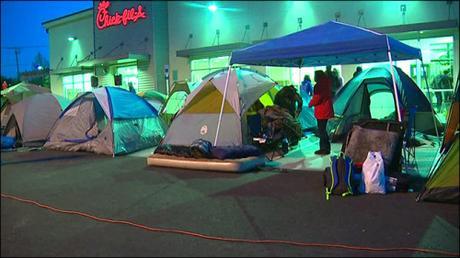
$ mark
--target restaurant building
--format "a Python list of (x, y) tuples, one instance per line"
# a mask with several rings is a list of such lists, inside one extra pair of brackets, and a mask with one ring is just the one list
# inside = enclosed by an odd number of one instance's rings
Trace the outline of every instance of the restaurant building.
[[(333, 20), (368, 28), (384, 33), (422, 50), (423, 60), (429, 83), (437, 75), (448, 69), (455, 83), (459, 67), (459, 33), (458, 29), (459, 1), (219, 1), (215, 2), (167, 1), (95, 1), (92, 8), (42, 23), (49, 35), (50, 49), (50, 78), (52, 91), (70, 98), (97, 85), (118, 85), (127, 89), (130, 84), (138, 91), (153, 89), (166, 93), (171, 83), (177, 80), (199, 81), (204, 75), (227, 66), (231, 51), (265, 40), (285, 35)], [(299, 83), (304, 74), (313, 74), (314, 70), (322, 67), (311, 68), (251, 67), (267, 74), (282, 85)], [(410, 60), (396, 63), (426, 92), (420, 61)], [(351, 77), (356, 65), (335, 66), (346, 82)], [(360, 64), (365, 68), (372, 64)]]

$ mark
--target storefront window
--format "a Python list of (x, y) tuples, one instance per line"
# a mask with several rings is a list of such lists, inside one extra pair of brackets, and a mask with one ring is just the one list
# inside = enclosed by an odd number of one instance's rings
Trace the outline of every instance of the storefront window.
[[(423, 63), (426, 73), (426, 78), (429, 85), (430, 94), (429, 95), (420, 61), (406, 61), (397, 63), (398, 66), (403, 66), (402, 69), (413, 79), (414, 79), (427, 97), (431, 97), (431, 101), (440, 121), (445, 123), (450, 104), (450, 99), (453, 94), (453, 50), (453, 37), (439, 37), (416, 40), (411, 40), (401, 41), (411, 46), (421, 48), (424, 63)], [(443, 83), (444, 80), (440, 78), (444, 76), (445, 72), (449, 83)]]
[(212, 58), (198, 59), (192, 60), (190, 64), (191, 64), (191, 83), (200, 81), (203, 77), (212, 72), (222, 69), (226, 68), (228, 65), (229, 57), (227, 56), (224, 56), (220, 57)]
[(138, 91), (138, 79), (137, 74), (138, 76), (138, 71), (137, 66), (128, 66), (124, 67), (118, 67), (117, 70), (117, 74), (121, 74), (122, 76), (122, 83), (121, 88), (123, 88), (127, 90), (129, 90), (129, 84), (131, 83), (135, 90)]
[(266, 73), (269, 77), (280, 85), (283, 86), (291, 85), (292, 74), (292, 70), (291, 68), (279, 67), (266, 67)]
[[(276, 67), (272, 67), (266, 66), (266, 74), (280, 85), (283, 86), (292, 85), (299, 86), (303, 79), (305, 75), (309, 75), (312, 82), (314, 85), (314, 72), (317, 70), (321, 70), (326, 71), (326, 66), (308, 67), (296, 68)], [(341, 65), (333, 65), (332, 69), (336, 68), (341, 76)]]
[(79, 93), (92, 90), (91, 83), (91, 78), (92, 74), (91, 73), (88, 73), (84, 74), (79, 74), (75, 75), (65, 76), (62, 78), (63, 82), (64, 94), (66, 98), (70, 99), (74, 99)]

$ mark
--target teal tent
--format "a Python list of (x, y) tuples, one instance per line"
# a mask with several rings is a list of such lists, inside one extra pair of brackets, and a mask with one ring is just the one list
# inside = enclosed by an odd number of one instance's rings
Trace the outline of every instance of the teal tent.
[[(363, 119), (367, 119), (390, 120), (397, 121), (395, 98), (393, 91), (392, 78), (391, 72), (388, 65), (380, 65), (364, 70), (357, 76), (348, 81), (337, 93), (334, 99), (334, 110), (336, 117), (329, 126), (330, 129), (335, 129), (332, 139), (340, 139), (347, 134), (351, 128), (353, 123)], [(416, 107), (415, 124), (415, 130), (425, 133), (432, 134), (436, 134), (435, 123), (439, 130), (442, 126), (435, 116), (434, 118), (431, 104), (424, 94), (412, 79), (399, 68), (393, 65), (393, 70), (396, 82), (398, 98), (400, 102), (401, 112), (407, 117), (410, 108)]]
[(165, 133), (165, 126), (161, 119), (158, 115), (158, 111), (144, 99), (129, 91), (116, 87), (103, 87), (90, 92), (85, 93), (73, 101), (61, 114), (59, 118), (56, 122), (44, 146), (49, 149), (69, 151), (87, 151), (102, 154), (113, 155), (124, 154), (132, 152), (157, 145), (163, 137)]

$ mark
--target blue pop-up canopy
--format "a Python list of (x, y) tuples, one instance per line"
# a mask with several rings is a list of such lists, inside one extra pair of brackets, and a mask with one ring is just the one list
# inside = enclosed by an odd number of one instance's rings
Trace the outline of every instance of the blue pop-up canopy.
[(230, 64), (242, 64), (266, 66), (301, 67), (305, 67), (344, 64), (351, 64), (389, 61), (388, 51), (391, 55), (392, 60), (422, 59), (421, 53), (420, 49), (409, 46), (384, 34), (382, 34), (363, 28), (334, 21), (329, 22), (281, 37), (256, 44), (243, 49), (233, 51), (231, 57)]
[[(230, 65), (237, 64), (242, 64), (264, 66), (299, 67), (306, 67), (345, 64), (350, 64), (367, 63), (388, 61), (391, 64), (393, 60), (401, 60), (418, 59), (423, 60), (420, 49), (409, 46), (384, 34), (379, 33), (366, 29), (355, 26), (334, 21), (329, 22), (281, 37), (265, 41), (248, 47), (243, 49), (233, 51), (231, 55)], [(393, 70), (391, 70), (392, 75), (394, 95), (397, 109), (398, 121), (402, 121), (398, 92), (396, 86)], [(216, 143), (224, 105), (222, 100), (221, 112), (219, 120), (215, 143)], [(226, 85), (223, 99), (225, 98), (227, 85)]]
[[(370, 63), (387, 61), (391, 64), (393, 60), (423, 59), (420, 49), (409, 46), (384, 34), (359, 27), (334, 21), (329, 22), (281, 37), (265, 41), (248, 47), (243, 49), (233, 51), (230, 60), (230, 65), (237, 64), (243, 64), (265, 66), (298, 67), (306, 67), (345, 64)], [(400, 109), (399, 97), (397, 91), (393, 72), (392, 71), (393, 85), (398, 117), (398, 121), (402, 120)]]

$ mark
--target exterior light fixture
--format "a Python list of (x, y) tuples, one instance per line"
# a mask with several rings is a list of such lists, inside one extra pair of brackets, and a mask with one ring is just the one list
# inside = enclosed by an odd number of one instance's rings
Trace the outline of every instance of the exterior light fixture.
[(267, 31), (268, 27), (268, 22), (264, 22), (263, 25), (263, 27), (260, 39), (261, 41), (263, 38), (264, 33), (266, 33), (266, 38), (268, 38), (268, 29)]
[(75, 41), (77, 38), (73, 36), (69, 36), (71, 37), (68, 37), (68, 41)]
[(214, 45), (214, 44), (217, 38), (217, 45), (219, 45), (220, 31), (218, 28), (216, 31), (215, 37), (214, 37), (212, 45)]
[(358, 10), (358, 24), (356, 25), (360, 26), (360, 21), (362, 20), (364, 24), (364, 26), (367, 26), (365, 20), (364, 15), (364, 11), (365, 10), (362, 9)]
[(336, 13), (335, 11), (334, 17), (335, 15), (335, 20), (338, 21), (339, 21), (340, 16), (341, 18), (341, 13), (342, 12), (338, 11)]
[(402, 23), (405, 24), (405, 14), (407, 9), (405, 4), (401, 4), (403, 5), (400, 5), (400, 10), (402, 14)]
[(217, 6), (214, 4), (212, 4), (208, 6), (208, 10), (213, 11), (211, 12), (215, 12), (217, 10)]
[(43, 70), (44, 69), (43, 66), (39, 65), (37, 66), (37, 70)]

